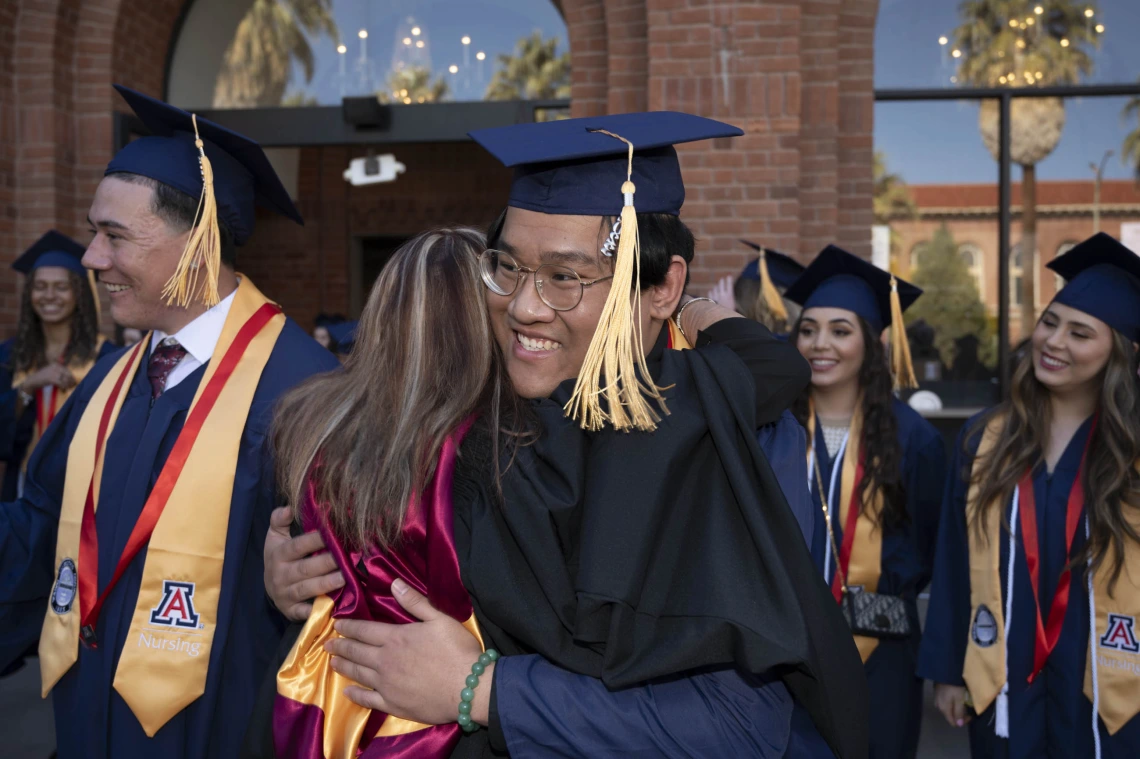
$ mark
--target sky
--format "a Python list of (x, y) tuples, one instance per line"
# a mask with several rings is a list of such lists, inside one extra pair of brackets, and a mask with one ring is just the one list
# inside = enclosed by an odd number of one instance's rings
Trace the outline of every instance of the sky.
[[(888, 168), (912, 184), (997, 182), (997, 165), (981, 142), (977, 127), (978, 107), (972, 102), (949, 101), (934, 103), (877, 103), (875, 113), (875, 145), (887, 155)], [(958, 23), (959, 0), (881, 0), (876, 31), (875, 58), (875, 84), (877, 88), (922, 88), (955, 86), (948, 81), (954, 70), (949, 51), (938, 44), (939, 35), (950, 35)], [(1134, 175), (1120, 158), (1121, 142), (1137, 121), (1125, 126), (1120, 114), (1128, 98), (1082, 98), (1066, 101), (1066, 124), (1057, 150), (1037, 166), (1039, 180), (1091, 179), (1090, 162), (1100, 164), (1106, 150), (1114, 150), (1105, 167), (1104, 178), (1127, 179)], [(1094, 72), (1088, 83), (1135, 83), (1140, 75), (1140, 46), (1133, 43), (1140, 29), (1140, 0), (1098, 0), (1096, 20), (1106, 27), (1099, 50), (1093, 52)], [(1012, 180), (1018, 181), (1020, 173), (1015, 167)]]
[[(498, 53), (511, 53), (519, 39), (541, 29), (545, 38), (558, 37), (560, 53), (568, 48), (565, 24), (552, 3), (545, 0), (332, 0), (333, 15), (347, 50), (343, 57), (345, 77), (340, 76), (342, 61), (334, 41), (326, 37), (311, 40), (317, 64), (312, 81), (306, 85), (295, 66), (295, 88), (315, 97), (321, 105), (339, 104), (342, 95), (365, 95), (375, 91), (377, 79), (382, 84), (392, 67), (394, 50), (406, 51), (405, 60), (412, 65), (430, 65), (435, 75), (447, 78), (454, 100), (481, 99), (494, 71)], [(478, 51), (487, 54), (483, 62), (476, 60)], [(456, 75), (449, 72), (451, 64), (460, 68)], [(358, 34), (362, 29), (369, 35), (362, 41)], [(467, 47), (461, 43), (465, 36), (472, 40)], [(362, 52), (367, 63), (360, 66)], [(362, 70), (369, 78), (361, 81)], [(422, 39), (424, 48), (415, 47)], [(418, 27), (420, 35), (411, 34)], [(406, 38), (413, 45), (403, 45)]]

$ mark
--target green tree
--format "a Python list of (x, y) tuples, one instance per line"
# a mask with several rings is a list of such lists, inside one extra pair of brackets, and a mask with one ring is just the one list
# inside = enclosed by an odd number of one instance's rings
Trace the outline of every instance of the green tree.
[(420, 66), (408, 66), (408, 67), (390, 72), (386, 91), (376, 93), (378, 100), (382, 103), (420, 104), (441, 102), (449, 96), (449, 88), (447, 82), (441, 77), (432, 80), (430, 69)]
[(485, 100), (521, 100), (561, 99), (570, 97), (570, 52), (557, 55), (558, 38), (544, 40), (540, 31), (536, 31), (529, 36), (521, 38), (517, 43), (514, 55), (502, 54), (498, 55), (498, 67), (485, 93)]
[(1128, 122), (1136, 121), (1136, 125), (1124, 139), (1122, 150), (1122, 160), (1135, 171), (1137, 181), (1140, 182), (1140, 96), (1133, 96), (1126, 105), (1121, 116)]
[[(1075, 83), (1093, 70), (1089, 51), (1098, 44), (1094, 18), (1096, 9), (1090, 0), (967, 0), (958, 7), (961, 23), (953, 33), (954, 51), (960, 62), (956, 78), (961, 85), (1021, 88)], [(1012, 101), (1011, 160), (1022, 167), (1022, 245), (1024, 270), (1032, 274), (1036, 266), (1036, 165), (1057, 147), (1065, 121), (1064, 102), (1055, 98), (1017, 98)], [(1000, 141), (998, 103), (989, 99), (980, 107), (979, 124), (984, 144), (997, 160)], [(1022, 332), (1026, 335), (1036, 321), (1034, 276), (1022, 277)]]
[(331, 12), (332, 0), (255, 0), (238, 26), (225, 54), (215, 88), (213, 106), (223, 108), (264, 107), (283, 105), (287, 90), (292, 82), (295, 63), (300, 65), (307, 85), (314, 75), (314, 56), (308, 36), (328, 35), (334, 43), (339, 41), (339, 31)]
[(984, 362), (989, 352), (987, 348), (992, 340), (991, 328), (976, 282), (947, 227), (944, 223), (936, 232), (930, 244), (921, 248), (912, 264), (911, 281), (926, 292), (905, 312), (908, 325), (923, 320), (935, 330), (935, 345), (944, 364), (950, 367), (955, 357), (957, 339), (970, 334), (977, 336), (982, 347), (981, 354)]

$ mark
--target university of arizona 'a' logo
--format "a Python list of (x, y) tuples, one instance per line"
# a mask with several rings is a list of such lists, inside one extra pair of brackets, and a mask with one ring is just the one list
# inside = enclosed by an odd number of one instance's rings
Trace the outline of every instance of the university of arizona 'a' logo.
[(1115, 649), (1132, 653), (1140, 652), (1140, 644), (1137, 640), (1135, 630), (1135, 619), (1131, 616), (1109, 613), (1107, 630), (1104, 636), (1099, 641), (1101, 647)]
[(162, 601), (151, 611), (150, 620), (152, 624), (194, 629), (198, 628), (199, 616), (194, 607), (193, 598), (195, 587), (194, 583), (164, 580)]

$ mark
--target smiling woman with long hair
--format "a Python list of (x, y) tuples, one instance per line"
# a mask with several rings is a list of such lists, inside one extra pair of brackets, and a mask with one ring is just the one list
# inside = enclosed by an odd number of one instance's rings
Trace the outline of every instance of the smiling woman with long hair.
[(958, 444), (943, 512), (919, 673), (935, 682), (936, 703), (951, 725), (969, 725), (972, 756), (982, 758), (1132, 757), (1140, 755), (1140, 688), (1137, 684), (1140, 656), (1135, 622), (1140, 613), (1140, 391), (1137, 375), (1137, 342), (1140, 338), (1140, 258), (1109, 236), (1099, 233), (1048, 265), (1069, 281), (1043, 313), (1014, 371), (1010, 399), (967, 424)]
[[(899, 759), (916, 756), (922, 703), (922, 683), (914, 674), (920, 634), (916, 597), (929, 580), (945, 464), (943, 440), (932, 425), (892, 395), (896, 377), (901, 384), (910, 373), (908, 355), (896, 341), (906, 341), (901, 313), (922, 291), (833, 246), (827, 247), (787, 291), (786, 297), (804, 308), (790, 335), (812, 368), (812, 383), (796, 404), (795, 414), (808, 431), (809, 481), (817, 515), (812, 543), (813, 560), (847, 615), (863, 661), (871, 694), (870, 749), (871, 759)], [(890, 327), (894, 349), (889, 359), (879, 335)], [(868, 611), (855, 611), (868, 602)]]
[(12, 264), (14, 269), (26, 276), (21, 298), (16, 338), (0, 343), (0, 458), (7, 464), (0, 496), (0, 502), (18, 498), (22, 473), (28, 457), (43, 433), (72, 391), (98, 359), (115, 348), (99, 334), (97, 301), (89, 276), (81, 262), (86, 247), (53, 230), (45, 235)]

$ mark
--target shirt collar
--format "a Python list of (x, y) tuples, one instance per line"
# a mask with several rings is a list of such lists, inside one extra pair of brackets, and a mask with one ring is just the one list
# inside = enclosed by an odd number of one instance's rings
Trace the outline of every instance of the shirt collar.
[(221, 335), (223, 328), (237, 291), (233, 292), (216, 305), (196, 318), (172, 336), (157, 330), (152, 333), (151, 350), (168, 337), (172, 337), (186, 350), (187, 354), (203, 365), (211, 359)]

